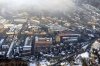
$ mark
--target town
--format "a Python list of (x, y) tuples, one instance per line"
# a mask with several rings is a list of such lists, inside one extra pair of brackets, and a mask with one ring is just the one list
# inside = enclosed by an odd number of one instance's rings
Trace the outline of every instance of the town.
[[(20, 10), (15, 11), (15, 13), (11, 14), (9, 8), (8, 11), (5, 9), (9, 7), (0, 6), (1, 7), (0, 20), (0, 66), (100, 66), (100, 12), (99, 8), (95, 6), (90, 3), (90, 0), (85, 0), (85, 1), (80, 4), (80, 2), (81, 0), (78, 2), (78, 0), (72, 1), (75, 3), (77, 3), (72, 10), (73, 11), (66, 11), (66, 13), (58, 11), (53, 12), (44, 10), (43, 12), (38, 12), (33, 9), (35, 11), (31, 12), (30, 9)], [(84, 3), (87, 2), (88, 2), (89, 1), (89, 3)]]

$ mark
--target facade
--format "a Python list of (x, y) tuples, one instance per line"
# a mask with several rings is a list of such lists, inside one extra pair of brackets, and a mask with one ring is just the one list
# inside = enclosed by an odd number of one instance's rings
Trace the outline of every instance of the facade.
[(52, 44), (52, 38), (44, 37), (45, 38), (41, 37), (35, 37), (35, 46), (43, 46), (41, 45), (47, 46), (51, 44)]
[(37, 52), (37, 50), (40, 51), (42, 51), (40, 50), (44, 47), (45, 48), (51, 47), (49, 46), (52, 45), (53, 42), (52, 37), (42, 36), (44, 35), (37, 35), (39, 36), (35, 36), (33, 43), (34, 41), (33, 45), (34, 43), (34, 48)]
[(78, 40), (81, 36), (81, 34), (75, 33), (71, 33), (67, 32), (65, 33), (59, 33), (56, 38), (56, 41), (59, 42), (77, 42)]

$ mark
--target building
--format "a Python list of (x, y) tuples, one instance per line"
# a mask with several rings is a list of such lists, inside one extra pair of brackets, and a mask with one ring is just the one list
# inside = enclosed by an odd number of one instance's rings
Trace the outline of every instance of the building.
[(42, 47), (48, 48), (51, 44), (52, 45), (53, 42), (52, 37), (53, 36), (40, 35), (36, 35), (34, 38), (34, 44), (33, 42), (34, 46), (34, 49), (37, 50), (38, 49), (40, 51)]
[(59, 33), (56, 37), (56, 42), (77, 42), (78, 40), (81, 36), (81, 34), (71, 32), (67, 31)]

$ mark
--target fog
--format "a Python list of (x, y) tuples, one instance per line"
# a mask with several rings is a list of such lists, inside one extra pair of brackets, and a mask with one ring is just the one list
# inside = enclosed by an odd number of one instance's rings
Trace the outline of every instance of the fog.
[(54, 10), (58, 11), (69, 10), (73, 8), (74, 8), (75, 4), (70, 0), (0, 0), (0, 4), (3, 4), (3, 7), (5, 7), (9, 9), (16, 9), (29, 8), (34, 8), (38, 10), (43, 10), (54, 11), (52, 10), (56, 11)]

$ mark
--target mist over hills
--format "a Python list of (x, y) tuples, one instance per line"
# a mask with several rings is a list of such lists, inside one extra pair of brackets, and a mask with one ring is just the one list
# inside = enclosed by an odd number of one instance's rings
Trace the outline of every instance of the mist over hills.
[[(99, 10), (99, 5), (96, 4), (100, 3), (100, 1), (98, 0), (0, 0), (0, 15), (4, 17), (9, 15), (9, 17), (15, 16), (20, 13), (26, 12), (30, 15), (37, 16), (43, 16), (41, 15), (46, 16), (55, 16), (60, 18), (63, 17), (67, 19), (75, 20), (74, 19), (74, 17), (76, 21), (76, 18), (81, 19), (81, 18), (84, 14), (89, 16), (89, 15), (91, 16), (89, 12), (88, 12), (89, 8), (91, 9), (91, 8), (93, 9), (96, 8), (94, 9)], [(97, 15), (97, 11), (95, 12)], [(83, 13), (85, 12), (88, 14)], [(83, 5), (86, 4), (86, 6)], [(90, 12), (93, 11), (93, 10), (90, 11)], [(90, 6), (91, 6), (91, 7), (87, 7)], [(91, 14), (93, 15), (92, 12)], [(98, 13), (99, 15), (99, 12)]]

